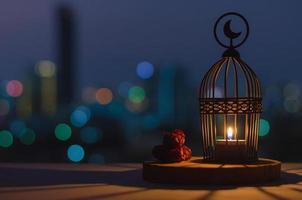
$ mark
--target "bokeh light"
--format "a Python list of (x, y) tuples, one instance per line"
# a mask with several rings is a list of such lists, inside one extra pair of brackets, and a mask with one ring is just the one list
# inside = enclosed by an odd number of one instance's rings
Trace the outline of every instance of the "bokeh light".
[(97, 89), (93, 87), (87, 87), (83, 89), (82, 92), (82, 100), (86, 103), (94, 103), (96, 100), (96, 95)]
[(148, 108), (149, 104), (149, 103), (148, 99), (145, 98), (143, 102), (139, 103), (135, 103), (131, 101), (127, 100), (125, 103), (125, 107), (131, 112), (135, 113), (139, 113), (144, 111)]
[(284, 87), (283, 91), (283, 95), (286, 97), (296, 97), (300, 96), (301, 92), (301, 90), (299, 86), (300, 85), (298, 85), (294, 83), (289, 83)]
[(270, 125), (268, 121), (264, 119), (260, 119), (259, 135), (260, 136), (262, 137), (265, 136), (269, 133), (270, 129)]
[(10, 110), (10, 105), (8, 101), (9, 100), (4, 99), (0, 99), (0, 116), (3, 116), (8, 114)]
[(138, 76), (142, 79), (147, 79), (151, 78), (154, 72), (154, 67), (150, 62), (144, 61), (145, 62), (140, 62), (137, 66), (136, 71)]
[(88, 121), (90, 116), (84, 111), (81, 109), (75, 109), (72, 113), (70, 117), (70, 120), (73, 126), (77, 127), (81, 127), (85, 125)]
[(145, 97), (145, 91), (142, 87), (138, 86), (134, 86), (130, 88), (128, 95), (129, 100), (134, 103), (140, 103), (144, 101)]
[(128, 82), (123, 82), (119, 84), (118, 89), (118, 94), (123, 97), (127, 97), (128, 95), (129, 90), (133, 85), (132, 83)]
[(301, 101), (298, 97), (292, 96), (288, 96), (290, 97), (285, 98), (284, 103), (284, 108), (287, 112), (291, 113), (295, 113), (299, 111), (301, 106)]
[(75, 109), (78, 110), (83, 111), (85, 113), (88, 120), (91, 118), (91, 111), (89, 107), (85, 106), (79, 106)]
[[(214, 89), (214, 96), (215, 98), (219, 98), (223, 97), (223, 91), (221, 87), (216, 86)], [(212, 97), (212, 93), (213, 89), (211, 88), (210, 88), (207, 90), (207, 94), (210, 94)]]
[(112, 101), (113, 97), (112, 91), (108, 88), (101, 88), (97, 90), (96, 95), (96, 99), (98, 102), (99, 103), (102, 105), (106, 105), (110, 103)]
[(101, 139), (102, 135), (99, 129), (95, 127), (87, 127), (83, 128), (80, 132), (80, 137), (82, 141), (88, 144), (93, 144), (97, 142)]
[(10, 129), (13, 135), (17, 137), (20, 137), (22, 133), (24, 130), (25, 128), (26, 130), (26, 125), (24, 121), (16, 119), (14, 120), (10, 123)]
[(56, 68), (55, 64), (51, 61), (47, 60), (43, 60), (39, 62), (36, 65), (35, 69), (37, 74), (42, 77), (47, 78), (53, 77), (54, 76), (56, 72)]
[(12, 80), (8, 82), (6, 86), (6, 91), (9, 96), (13, 97), (17, 97), (21, 95), (23, 91), (23, 86), (21, 82), (17, 80)]
[(0, 147), (4, 147), (5, 148), (10, 147), (13, 143), (13, 138), (12, 134), (8, 131), (7, 130), (3, 130), (1, 131), (0, 132)]
[(77, 144), (76, 144), (69, 146), (69, 147), (67, 151), (67, 155), (68, 159), (74, 162), (79, 162), (84, 158), (85, 154), (85, 152), (82, 146)]
[(215, 98), (219, 98), (223, 97), (223, 91), (221, 87), (215, 87), (214, 92), (215, 93), (214, 96)]
[(62, 123), (58, 124), (55, 128), (55, 135), (57, 139), (64, 141), (68, 140), (71, 136), (72, 134), (72, 130), (70, 126), (68, 124), (64, 123)]
[(26, 145), (30, 145), (34, 143), (36, 139), (36, 135), (35, 132), (31, 129), (29, 128), (25, 128), (27, 129), (24, 129), (19, 137), (19, 139), (21, 143)]
[(89, 164), (90, 163), (103, 164), (105, 163), (105, 159), (103, 155), (99, 153), (94, 153), (90, 155), (88, 159)]

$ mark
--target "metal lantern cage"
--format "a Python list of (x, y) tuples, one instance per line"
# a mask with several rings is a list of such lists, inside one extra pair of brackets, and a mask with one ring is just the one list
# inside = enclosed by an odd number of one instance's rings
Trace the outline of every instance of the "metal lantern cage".
[[(246, 156), (246, 161), (254, 161), (258, 159), (257, 153), (258, 149), (258, 137), (260, 114), (262, 109), (261, 100), (262, 102), (261, 91), (261, 87), (260, 82), (253, 70), (240, 58), (240, 54), (235, 49), (243, 44), (247, 38), (249, 33), (249, 27), (247, 21), (242, 15), (233, 12), (222, 15), (216, 22), (214, 28), (214, 34), (215, 38), (219, 44), (227, 49), (224, 53), (222, 58), (211, 67), (204, 77), (201, 83), (199, 96), (200, 104), (200, 113), (201, 131), (203, 146), (203, 155), (205, 160), (213, 160), (217, 159), (217, 144), (222, 141), (226, 145), (243, 145)], [(217, 32), (217, 26), (224, 18), (236, 16), (244, 23), (246, 28), (245, 35), (241, 41), (236, 46), (233, 42), (236, 38), (238, 39), (242, 32), (236, 33), (230, 29), (231, 19), (224, 24), (223, 32), (230, 41), (230, 45), (225, 45), (219, 40)]]

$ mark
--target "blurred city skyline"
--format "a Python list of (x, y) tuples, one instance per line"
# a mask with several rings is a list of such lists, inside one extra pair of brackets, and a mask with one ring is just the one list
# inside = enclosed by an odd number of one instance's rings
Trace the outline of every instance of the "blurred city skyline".
[(2, 3), (0, 10), (3, 16), (0, 20), (0, 25), (2, 29), (0, 33), (0, 63), (2, 70), (0, 80), (24, 79), (35, 64), (41, 60), (50, 60), (57, 63), (58, 40), (57, 33), (58, 22), (56, 16), (57, 11), (62, 4), (71, 8), (75, 15), (76, 32), (75, 59), (77, 74), (76, 91), (85, 86), (103, 85), (107, 87), (117, 88), (119, 83), (126, 80), (135, 81), (135, 70), (137, 63), (144, 61), (152, 62), (156, 68), (165, 63), (184, 66), (189, 77), (189, 84), (197, 88), (204, 73), (221, 55), (223, 50), (214, 40), (212, 32), (214, 21), (223, 13), (227, 11), (240, 11), (249, 21), (251, 28), (250, 36), (245, 44), (239, 50), (244, 60), (252, 66), (262, 81), (264, 85), (276, 84), (276, 82), (293, 80), (301, 83), (299, 75), (301, 71), (300, 67), (302, 47), (299, 42), (302, 31), (301, 14), (298, 9), (302, 3), (298, 1), (265, 1), (248, 2), (236, 1), (194, 1), (189, 4), (181, 1), (142, 1), (134, 0), (127, 2), (119, 0), (113, 1), (74, 1), (46, 0), (42, 1), (32, 0), (24, 2), (15, 0)]
[[(300, 26), (298, 5), (302, 3), (293, 4), (260, 2), (258, 6), (254, 3), (234, 1), (230, 2), (203, 2), (195, 1), (189, 4), (179, 1), (151, 2), (134, 0), (130, 2), (116, 1), (47, 1), (31, 1), (25, 3), (13, 1), (5, 3), (0, 9), (5, 17), (0, 19), (0, 26), (4, 28), (0, 33), (0, 64), (3, 71), (0, 75), (0, 153), (1, 161), (89, 162), (135, 161), (150, 158), (152, 147), (160, 141), (163, 131), (181, 128), (187, 132), (188, 144), (193, 150), (193, 154), (201, 155), (201, 148), (198, 99), (198, 89), (202, 78), (208, 69), (220, 59), (224, 50), (214, 41), (213, 30), (214, 22), (220, 15), (228, 11), (238, 11), (246, 17), (250, 25), (250, 36), (244, 45), (238, 49), (243, 60), (251, 66), (262, 82), (264, 111), (260, 121), (260, 155), (273, 156), (282, 160), (299, 160), (301, 135), (299, 131), (302, 114), (302, 96), (300, 72), (301, 49), (299, 38), (302, 33)], [(234, 22), (234, 30), (238, 28)], [(214, 90), (221, 91), (221, 87)], [(284, 131), (287, 135), (284, 140)]]

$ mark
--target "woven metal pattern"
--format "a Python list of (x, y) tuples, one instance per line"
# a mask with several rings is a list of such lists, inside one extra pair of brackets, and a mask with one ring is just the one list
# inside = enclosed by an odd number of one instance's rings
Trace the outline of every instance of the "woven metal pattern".
[(200, 114), (238, 114), (257, 113), (261, 113), (262, 109), (261, 98), (247, 99), (249, 98), (230, 98), (226, 99), (222, 98), (217, 98), (209, 99), (211, 98), (207, 99), (200, 99)]

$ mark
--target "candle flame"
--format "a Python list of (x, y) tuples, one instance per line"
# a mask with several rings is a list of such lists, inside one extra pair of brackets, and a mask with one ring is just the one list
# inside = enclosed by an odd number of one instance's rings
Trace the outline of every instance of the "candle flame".
[(232, 127), (228, 127), (227, 132), (227, 136), (229, 140), (233, 138), (233, 128)]

